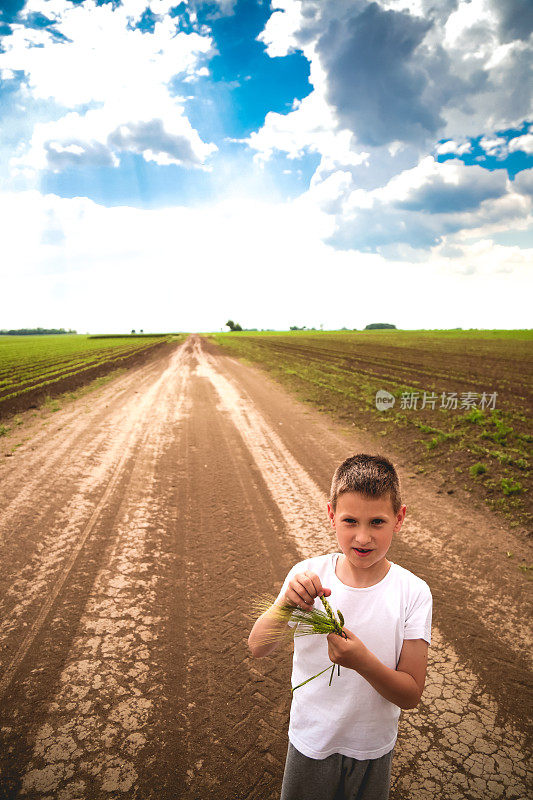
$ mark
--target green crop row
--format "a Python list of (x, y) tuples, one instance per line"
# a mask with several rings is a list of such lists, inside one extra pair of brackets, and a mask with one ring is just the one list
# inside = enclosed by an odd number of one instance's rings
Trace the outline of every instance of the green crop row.
[(164, 341), (183, 337), (180, 335), (165, 335), (153, 335), (95, 338), (83, 335), (0, 336), (0, 392), (4, 393), (0, 398), (2, 402), (54, 384), (65, 379), (105, 365), (119, 365), (130, 356), (150, 349)]

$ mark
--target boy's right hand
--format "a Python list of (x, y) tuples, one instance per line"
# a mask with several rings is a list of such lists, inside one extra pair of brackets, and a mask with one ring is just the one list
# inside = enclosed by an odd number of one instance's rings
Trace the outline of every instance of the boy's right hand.
[(280, 605), (288, 604), (306, 610), (313, 608), (315, 598), (321, 595), (328, 596), (331, 594), (331, 590), (322, 586), (319, 576), (309, 570), (304, 572), (296, 574), (290, 581), (285, 594), (278, 598), (275, 604)]

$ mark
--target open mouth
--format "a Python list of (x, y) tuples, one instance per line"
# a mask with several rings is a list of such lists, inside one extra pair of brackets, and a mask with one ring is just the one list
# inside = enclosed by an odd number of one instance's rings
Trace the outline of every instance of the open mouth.
[(366, 549), (358, 548), (354, 548), (357, 553), (362, 556), (367, 555), (371, 552), (372, 552), (372, 549)]

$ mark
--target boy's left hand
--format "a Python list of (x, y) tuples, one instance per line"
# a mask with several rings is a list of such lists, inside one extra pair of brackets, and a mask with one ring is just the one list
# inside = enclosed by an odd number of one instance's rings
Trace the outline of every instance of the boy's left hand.
[(346, 635), (347, 639), (335, 633), (331, 633), (327, 635), (328, 645), (328, 654), (331, 661), (335, 664), (357, 670), (358, 666), (366, 653), (367, 649), (361, 640), (345, 627), (343, 631)]

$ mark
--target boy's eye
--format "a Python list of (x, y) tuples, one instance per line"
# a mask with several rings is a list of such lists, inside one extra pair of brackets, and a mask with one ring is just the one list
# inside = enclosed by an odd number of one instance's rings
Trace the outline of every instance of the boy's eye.
[(374, 522), (372, 523), (377, 524), (381, 524), (385, 521), (381, 519), (376, 519), (372, 521)]

